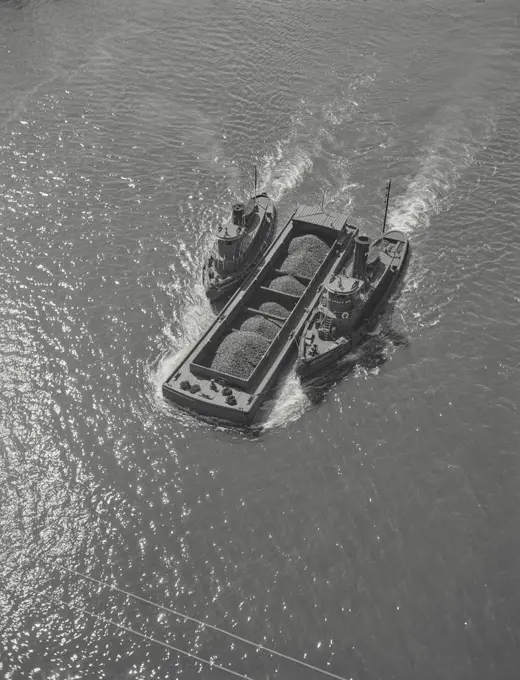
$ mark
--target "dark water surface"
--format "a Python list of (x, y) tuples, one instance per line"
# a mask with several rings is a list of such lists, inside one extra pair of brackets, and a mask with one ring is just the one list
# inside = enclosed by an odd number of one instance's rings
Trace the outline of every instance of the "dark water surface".
[[(520, 668), (520, 332), (520, 33), (518, 0), (347, 1), (139, 0), (0, 0), (0, 678), (5, 679), (187, 679), (227, 675), (37, 595), (40, 590), (256, 679), (318, 679), (317, 674), (58, 570), (61, 563), (353, 680), (515, 680)], [(373, 237), (381, 224), (384, 182), (394, 178), (389, 220), (409, 233), (414, 254), (400, 295), (355, 370), (312, 405), (290, 373), (263, 412), (259, 437), (208, 426), (164, 403), (159, 389), (177, 357), (213, 318), (200, 287), (200, 268), (214, 226), (235, 198), (251, 190), (251, 164), (258, 164), (262, 185), (276, 197), (283, 221), (299, 202), (325, 202), (332, 209), (350, 208), (353, 221)]]

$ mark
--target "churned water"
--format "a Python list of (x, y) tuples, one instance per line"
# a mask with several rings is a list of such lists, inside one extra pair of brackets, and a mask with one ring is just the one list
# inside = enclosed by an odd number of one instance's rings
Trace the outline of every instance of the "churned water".
[[(225, 678), (226, 674), (111, 624), (110, 620), (252, 678), (318, 678), (318, 673), (64, 571), (62, 565), (223, 628), (345, 678), (360, 680), (515, 680), (520, 664), (520, 544), (519, 310), (520, 306), (520, 29), (516, 0), (349, 1), (137, 0), (4, 0), (0, 1), (0, 677), (9, 680)], [(412, 259), (398, 294), (351, 372), (314, 401), (303, 393), (290, 369), (262, 411), (258, 428), (251, 434), (202, 423), (162, 400), (161, 381), (213, 318), (201, 286), (201, 266), (215, 226), (235, 200), (252, 190), (252, 165), (258, 165), (261, 184), (276, 199), (282, 224), (300, 201), (348, 211), (362, 232), (375, 237), (382, 223), (385, 181), (394, 180), (388, 221), (411, 235)], [(73, 610), (48, 596), (86, 610)]]

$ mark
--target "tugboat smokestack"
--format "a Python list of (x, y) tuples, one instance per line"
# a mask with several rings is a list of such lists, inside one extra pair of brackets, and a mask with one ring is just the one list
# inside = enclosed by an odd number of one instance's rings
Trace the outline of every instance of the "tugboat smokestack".
[(361, 235), (357, 235), (354, 240), (355, 245), (353, 269), (353, 277), (364, 281), (366, 276), (366, 263), (370, 244), (370, 240), (367, 236)]
[(244, 212), (245, 208), (244, 203), (238, 202), (240, 203), (235, 203), (232, 207), (232, 214), (233, 224), (238, 225), (242, 225), (243, 223)]

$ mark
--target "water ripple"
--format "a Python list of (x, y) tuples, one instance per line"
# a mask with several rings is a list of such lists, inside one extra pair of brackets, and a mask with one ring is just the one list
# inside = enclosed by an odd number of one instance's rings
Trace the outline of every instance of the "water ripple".
[[(519, 178), (518, 33), (512, 0), (453, 9), (434, 4), (296, 2), (251, 4), (240, 0), (173, 5), (169, 2), (86, 3), (11, 0), (0, 8), (0, 77), (5, 95), (0, 105), (0, 220), (2, 230), (0, 312), (0, 579), (0, 669), (4, 678), (192, 678), (204, 672), (198, 665), (34, 595), (41, 589), (251, 675), (295, 677), (294, 669), (183, 623), (59, 572), (60, 562), (232, 630), (347, 677), (507, 677), (511, 655), (507, 630), (515, 630), (514, 573), (518, 466), (518, 343), (516, 318), (520, 292), (516, 222)], [(200, 286), (201, 266), (215, 228), (233, 200), (251, 191), (252, 165), (259, 166), (261, 184), (277, 199), (282, 222), (300, 201), (342, 210), (371, 237), (380, 232), (385, 179), (394, 178), (390, 220), (411, 234), (413, 259), (375, 338), (357, 358), (356, 368), (332, 384), (319, 403), (311, 403), (289, 370), (262, 411), (262, 428), (250, 434), (202, 423), (165, 402), (160, 387), (178, 355), (187, 350), (214, 318)]]

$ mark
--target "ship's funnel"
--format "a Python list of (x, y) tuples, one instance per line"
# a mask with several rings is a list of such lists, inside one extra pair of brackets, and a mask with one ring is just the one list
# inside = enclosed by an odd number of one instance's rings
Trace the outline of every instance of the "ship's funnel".
[(353, 277), (364, 281), (366, 276), (366, 263), (371, 240), (367, 236), (361, 235), (357, 235), (354, 240), (355, 244), (353, 270)]
[(238, 202), (240, 203), (235, 203), (232, 207), (232, 214), (233, 224), (241, 226), (243, 223), (244, 211), (244, 207), (245, 209), (244, 203)]

